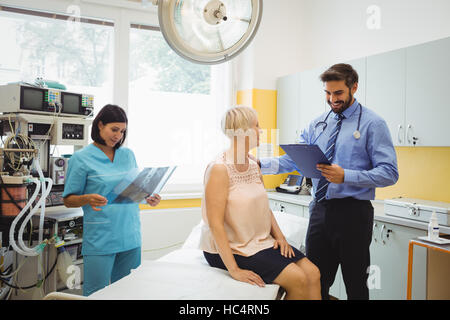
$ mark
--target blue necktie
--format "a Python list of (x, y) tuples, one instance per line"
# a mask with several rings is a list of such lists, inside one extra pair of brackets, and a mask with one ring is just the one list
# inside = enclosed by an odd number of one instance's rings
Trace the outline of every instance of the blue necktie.
[[(325, 150), (325, 155), (331, 164), (334, 157), (335, 151), (335, 146), (338, 134), (339, 134), (344, 117), (342, 114), (338, 114), (339, 119), (338, 120), (335, 127), (332, 132), (329, 138), (326, 151)], [(325, 199), (329, 183), (325, 177), (321, 176), (315, 194), (316, 201), (319, 202)]]

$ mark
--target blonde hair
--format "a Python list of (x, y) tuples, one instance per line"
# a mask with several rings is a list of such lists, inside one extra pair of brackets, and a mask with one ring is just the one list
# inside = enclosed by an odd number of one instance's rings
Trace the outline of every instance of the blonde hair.
[(221, 123), (222, 130), (226, 136), (234, 135), (238, 132), (244, 132), (252, 127), (253, 123), (257, 121), (257, 112), (252, 108), (245, 106), (235, 106), (227, 111), (223, 117)]

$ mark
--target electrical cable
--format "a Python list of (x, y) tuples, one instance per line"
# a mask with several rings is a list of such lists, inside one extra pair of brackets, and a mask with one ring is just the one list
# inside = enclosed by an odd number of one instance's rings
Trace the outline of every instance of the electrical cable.
[[(0, 277), (0, 281), (7, 285), (8, 286), (14, 289), (18, 289), (25, 290), (30, 289), (36, 287), (39, 283), (40, 282), (36, 282), (35, 284), (29, 286), (21, 287), (12, 285), (7, 282), (8, 280), (4, 277)], [(45, 283), (45, 279), (46, 281), (55, 268), (57, 263), (59, 252), (58, 253), (55, 260), (55, 261), (53, 265), (44, 278), (44, 281), (41, 283), (44, 284)], [(11, 276), (10, 276), (6, 278), (11, 278)]]
[[(25, 135), (20, 134), (19, 126), (17, 129), (17, 133), (14, 129), (11, 122), (11, 114), (8, 118), (11, 132), (11, 136), (8, 136), (4, 144), (5, 148), (9, 148), (13, 149), (15, 145), (20, 149), (36, 149), (36, 145), (34, 143), (32, 139)], [(15, 172), (19, 171), (21, 166), (24, 161), (28, 162), (32, 161), (35, 156), (33, 152), (21, 152), (17, 154), (17, 152), (4, 152), (5, 157), (8, 161), (9, 159), (8, 166)], [(15, 144), (11, 143), (12, 139)], [(20, 127), (20, 121), (19, 124)]]

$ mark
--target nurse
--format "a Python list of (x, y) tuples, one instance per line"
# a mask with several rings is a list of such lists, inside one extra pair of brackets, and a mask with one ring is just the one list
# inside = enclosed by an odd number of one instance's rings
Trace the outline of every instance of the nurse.
[[(82, 207), (84, 213), (83, 224), (83, 238), (82, 251), (84, 266), (84, 274), (83, 295), (88, 296), (97, 291), (129, 274), (131, 270), (137, 268), (141, 262), (141, 236), (140, 227), (139, 204), (135, 203), (127, 204), (108, 204), (105, 197), (126, 175), (129, 171), (137, 167), (136, 159), (132, 151), (122, 145), (125, 140), (128, 120), (124, 110), (116, 105), (105, 105), (95, 118), (92, 125), (91, 136), (93, 143), (74, 153), (69, 162), (63, 196), (65, 207)], [(156, 194), (145, 199), (149, 205), (156, 206), (160, 201), (160, 196)]]

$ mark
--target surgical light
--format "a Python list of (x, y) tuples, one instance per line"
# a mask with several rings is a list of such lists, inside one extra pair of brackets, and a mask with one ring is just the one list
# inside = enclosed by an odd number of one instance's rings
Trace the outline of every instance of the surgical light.
[(195, 63), (208, 64), (218, 64), (230, 60), (244, 50), (254, 38), (260, 23), (262, 15), (262, 0), (152, 0), (153, 4), (158, 5), (158, 13), (160, 28), (165, 39), (171, 48), (180, 56)]

